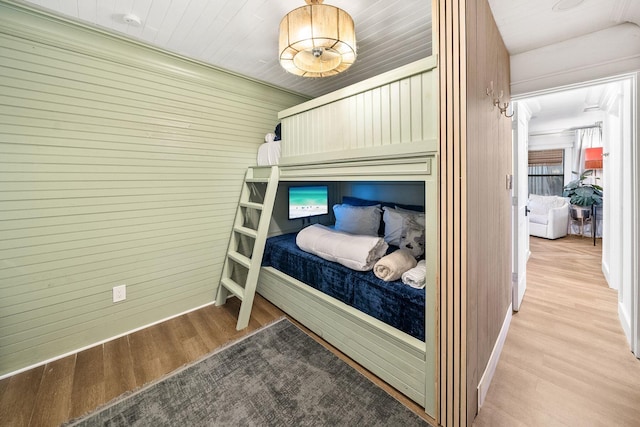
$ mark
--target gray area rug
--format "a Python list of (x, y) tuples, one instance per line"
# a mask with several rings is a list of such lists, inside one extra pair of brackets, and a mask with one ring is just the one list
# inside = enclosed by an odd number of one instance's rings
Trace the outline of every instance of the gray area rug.
[(203, 360), (116, 402), (101, 410), (71, 424), (79, 426), (215, 426), (222, 425), (263, 426), (428, 426), (428, 424), (400, 403), (287, 320), (283, 319), (210, 356)]

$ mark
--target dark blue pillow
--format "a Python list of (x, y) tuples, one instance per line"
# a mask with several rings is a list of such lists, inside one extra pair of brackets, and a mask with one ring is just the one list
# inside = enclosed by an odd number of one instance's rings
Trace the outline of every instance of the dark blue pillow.
[(381, 202), (362, 199), (356, 197), (348, 196), (343, 196), (342, 201), (343, 204), (346, 204), (352, 206), (373, 206), (378, 204), (382, 204)]
[(397, 207), (404, 209), (421, 212), (425, 212), (424, 208), (423, 206), (415, 205), (409, 205), (399, 204), (395, 203), (397, 204), (384, 204), (384, 206)]
[(347, 204), (353, 206), (373, 206), (379, 204), (383, 207), (388, 207), (395, 208), (396, 206), (403, 209), (411, 210), (420, 212), (424, 212), (424, 207), (419, 205), (410, 205), (387, 202), (385, 202), (368, 200), (350, 196), (343, 196), (342, 201), (343, 204)]

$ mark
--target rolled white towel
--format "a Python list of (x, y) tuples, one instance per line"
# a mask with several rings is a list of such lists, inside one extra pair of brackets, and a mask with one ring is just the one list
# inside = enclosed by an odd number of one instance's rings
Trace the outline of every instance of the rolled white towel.
[(385, 281), (391, 281), (398, 280), (404, 272), (416, 266), (417, 262), (409, 250), (405, 249), (399, 249), (390, 254), (383, 257), (375, 263), (373, 270), (375, 275), (379, 278)]
[(402, 282), (405, 284), (417, 289), (421, 289), (425, 287), (426, 281), (426, 260), (420, 260), (415, 267), (410, 269), (402, 274)]

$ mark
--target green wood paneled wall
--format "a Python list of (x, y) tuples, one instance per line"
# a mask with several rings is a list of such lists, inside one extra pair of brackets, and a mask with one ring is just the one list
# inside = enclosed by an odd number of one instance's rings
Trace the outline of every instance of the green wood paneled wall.
[[(256, 149), (277, 122), (277, 112), (306, 100), (300, 96), (91, 29), (13, 5), (0, 2), (0, 376), (213, 301), (246, 166), (255, 164)], [(127, 301), (112, 304), (112, 286), (127, 284)]]

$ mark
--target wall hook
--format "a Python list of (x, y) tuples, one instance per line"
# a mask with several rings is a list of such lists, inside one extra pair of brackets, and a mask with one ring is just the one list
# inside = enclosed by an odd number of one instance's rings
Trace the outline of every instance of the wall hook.
[(503, 93), (502, 89), (497, 97), (495, 95), (494, 82), (490, 81), (489, 85), (486, 89), (486, 95), (491, 98), (494, 106), (497, 106), (501, 114), (508, 118), (513, 117), (513, 111), (510, 116), (506, 113), (509, 106), (509, 102), (500, 103), (500, 102), (504, 95), (504, 91)]
[(489, 87), (486, 88), (486, 95), (492, 98), (493, 98), (493, 81), (491, 81)]
[(500, 95), (496, 98), (496, 93), (494, 88), (493, 87), (493, 80), (489, 81), (489, 86), (486, 90), (487, 94), (487, 96), (493, 100), (494, 105), (501, 97), (502, 99), (502, 91), (500, 91)]
[(513, 117), (514, 113), (513, 110), (510, 116), (507, 112), (510, 102), (507, 102), (500, 104), (499, 100), (498, 102), (494, 104), (497, 106), (501, 114), (503, 114), (506, 118), (510, 118)]

